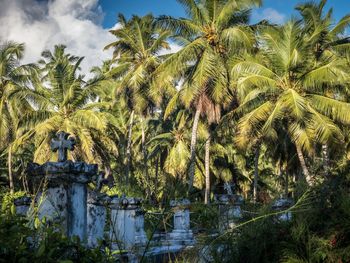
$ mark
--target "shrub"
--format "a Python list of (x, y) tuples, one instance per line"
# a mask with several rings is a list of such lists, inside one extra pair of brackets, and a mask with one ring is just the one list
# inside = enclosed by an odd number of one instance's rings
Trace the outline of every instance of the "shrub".
[(88, 262), (115, 262), (109, 250), (102, 245), (98, 248), (94, 249), (89, 249), (84, 246), (78, 238), (69, 238), (63, 235), (59, 232), (55, 231), (56, 227), (46, 223), (45, 220), (39, 221), (39, 224), (35, 224), (35, 228), (29, 227), (29, 222), (27, 218), (16, 215), (11, 203), (16, 195), (6, 194), (2, 201), (2, 211), (0, 215), (0, 262)]

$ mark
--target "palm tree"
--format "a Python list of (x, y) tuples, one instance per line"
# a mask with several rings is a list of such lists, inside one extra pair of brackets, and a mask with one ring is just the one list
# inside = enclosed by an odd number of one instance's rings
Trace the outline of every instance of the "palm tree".
[(189, 117), (188, 113), (180, 109), (171, 119), (163, 120), (161, 118), (153, 123), (155, 132), (155, 136), (149, 140), (148, 144), (149, 154), (149, 158), (155, 160), (156, 168), (155, 172), (156, 180), (155, 194), (159, 197), (160, 195), (158, 188), (163, 188), (163, 198), (175, 198), (177, 194), (176, 193), (180, 188), (180, 194), (184, 194), (181, 191), (181, 187), (176, 187), (179, 183), (181, 186), (184, 180), (189, 158), (189, 139), (187, 126)]
[[(148, 144), (150, 152), (150, 157), (156, 158), (160, 156), (161, 170), (165, 175), (169, 175), (166, 181), (168, 182), (174, 179), (174, 181), (182, 186), (178, 189), (170, 189), (172, 188), (177, 188), (172, 186), (167, 190), (177, 190), (181, 195), (186, 193), (181, 189), (186, 183), (186, 175), (190, 158), (190, 126), (191, 115), (186, 109), (181, 108), (165, 120), (159, 120), (158, 129), (155, 136), (150, 140)], [(199, 126), (198, 131), (199, 139), (204, 142), (208, 136), (206, 124), (202, 123)], [(199, 186), (203, 185), (202, 180), (197, 180), (195, 184)], [(204, 162), (197, 157), (197, 163), (203, 166)]]
[(156, 24), (152, 15), (147, 15), (143, 17), (133, 16), (128, 22), (122, 14), (118, 14), (118, 22), (121, 26), (121, 28), (109, 31), (118, 39), (116, 41), (107, 45), (105, 49), (114, 48), (113, 61), (117, 63), (110, 72), (110, 75), (120, 80), (117, 90), (117, 95), (123, 96), (130, 111), (128, 138), (126, 149), (126, 164), (127, 168), (125, 172), (126, 181), (128, 181), (130, 171), (131, 159), (132, 130), (135, 117), (135, 112), (140, 115), (142, 135), (142, 150), (144, 162), (144, 167), (145, 177), (148, 178), (147, 156), (146, 145), (146, 118), (154, 112), (156, 106), (160, 104), (163, 92), (162, 90), (156, 89), (152, 85), (153, 73), (161, 62), (160, 50), (169, 49), (169, 45), (167, 39), (169, 35), (168, 31), (160, 29)]
[(34, 69), (34, 65), (20, 65), (20, 61), (23, 56), (24, 50), (24, 44), (20, 44), (12, 42), (2, 43), (0, 47), (0, 136), (1, 148), (6, 145), (8, 156), (8, 170), (9, 184), (11, 192), (14, 193), (14, 184), (12, 170), (12, 153), (13, 151), (12, 144), (17, 135), (19, 121), (21, 115), (33, 110), (31, 106), (27, 101), (23, 101), (12, 95), (19, 90), (24, 91), (28, 89), (27, 87), (29, 84), (31, 75)]
[(335, 24), (332, 15), (332, 8), (325, 13), (324, 8), (328, 0), (321, 0), (319, 3), (311, 2), (301, 4), (296, 7), (302, 17), (303, 29), (312, 48), (310, 51), (315, 58), (313, 59), (317, 60), (321, 59), (323, 54), (329, 52), (337, 52), (347, 50), (350, 45), (350, 39), (344, 35), (346, 28), (350, 26), (350, 14), (343, 17)]
[[(183, 80), (182, 88), (173, 98), (169, 105), (168, 113), (175, 106), (177, 101), (182, 103), (185, 107), (194, 111), (190, 152), (191, 153), (188, 183), (190, 191), (193, 185), (195, 169), (197, 133), (198, 123), (202, 113), (210, 119), (218, 121), (223, 107), (233, 100), (234, 95), (230, 90), (230, 80), (227, 61), (248, 47), (252, 47), (254, 41), (252, 30), (246, 26), (249, 18), (249, 8), (259, 5), (261, 1), (257, 0), (235, 1), (236, 0), (218, 1), (212, 0), (208, 1), (178, 0), (185, 8), (188, 18), (175, 18), (168, 16), (159, 16), (158, 21), (164, 28), (172, 30), (174, 39), (183, 45), (182, 49), (168, 58), (158, 70), (163, 72), (163, 77), (159, 78), (165, 83), (170, 80), (169, 76)], [(210, 148), (210, 137), (208, 137), (206, 148)], [(209, 149), (205, 152), (209, 156)], [(210, 168), (206, 168), (207, 174)]]
[(20, 123), (28, 130), (22, 137), (18, 139), (17, 144), (21, 144), (30, 138), (34, 138), (34, 142), (38, 147), (35, 153), (35, 160), (39, 162), (45, 161), (51, 156), (49, 148), (49, 142), (58, 130), (63, 130), (76, 137), (79, 141), (78, 146), (72, 153), (72, 159), (82, 159), (89, 162), (96, 162), (104, 165), (104, 159), (106, 151), (115, 154), (117, 150), (115, 143), (110, 137), (108, 132), (113, 128), (112, 124), (113, 116), (102, 109), (105, 105), (96, 101), (96, 96), (93, 92), (94, 88), (98, 85), (99, 79), (93, 79), (87, 82), (83, 80), (83, 76), (78, 74), (79, 66), (83, 59), (82, 57), (78, 57), (65, 53), (65, 46), (61, 45), (54, 46), (54, 52), (46, 51), (43, 52), (43, 58), (40, 62), (43, 75), (43, 79), (37, 79), (34, 84), (35, 90), (30, 93), (17, 93), (24, 98), (30, 99), (36, 103), (37, 111), (25, 114)]
[(344, 101), (328, 97), (325, 88), (340, 84), (347, 78), (343, 59), (328, 53), (322, 54), (317, 64), (310, 55), (311, 42), (304, 39), (306, 38), (299, 21), (290, 21), (283, 26), (262, 30), (259, 35), (259, 41), (261, 45), (261, 52), (253, 57), (246, 56), (244, 61), (237, 63), (232, 70), (237, 77), (238, 91), (242, 98), (241, 111), (248, 111), (239, 128), (240, 132), (253, 131), (259, 135), (272, 140), (277, 139), (277, 128), (282, 127), (286, 130), (294, 143), (302, 170), (307, 181), (310, 185), (313, 181), (306, 164), (304, 151), (309, 153), (313, 151), (313, 141), (325, 144), (333, 143), (338, 144), (342, 142), (343, 138), (342, 132), (336, 123), (350, 123), (350, 119), (347, 113), (350, 109), (350, 105)]
[[(302, 17), (303, 27), (308, 40), (311, 44), (310, 52), (311, 52), (316, 64), (320, 60), (325, 53), (331, 53), (342, 56), (344, 52), (346, 53), (350, 46), (350, 38), (343, 35), (344, 31), (350, 24), (350, 15), (347, 15), (342, 18), (335, 24), (332, 15), (332, 9), (325, 13), (324, 8), (328, 0), (323, 0), (318, 3), (312, 2), (304, 3), (296, 7)], [(326, 174), (328, 174), (330, 169), (329, 164), (329, 147), (326, 143), (322, 145), (323, 164)], [(333, 93), (332, 96), (335, 97), (341, 95), (340, 92), (333, 88), (332, 90), (328, 90), (329, 94)]]
[[(100, 79), (97, 84), (91, 88), (92, 93), (96, 95), (96, 100), (101, 106), (101, 111), (105, 111), (114, 117), (110, 116), (109, 121), (111, 125), (108, 131), (109, 137), (112, 138), (119, 147), (118, 155), (110, 156), (107, 152), (105, 155), (105, 178), (116, 181), (122, 179), (123, 181), (123, 177), (120, 178), (116, 176), (112, 177), (111, 169), (113, 164), (112, 159), (116, 159), (117, 164), (123, 163), (124, 158), (123, 153), (120, 149), (122, 145), (126, 145), (125, 135), (128, 133), (127, 124), (129, 115), (123, 101), (117, 100), (114, 95), (115, 91), (119, 84), (119, 80), (115, 80), (111, 75), (113, 64), (113, 60), (105, 60), (100, 67), (96, 66), (91, 69), (90, 71), (96, 79)], [(126, 167), (120, 166), (117, 175), (123, 174)]]
[(165, 171), (175, 177), (179, 179), (183, 179), (187, 168), (189, 157), (189, 148), (187, 135), (186, 122), (187, 118), (184, 116), (184, 112), (180, 110), (179, 114), (179, 123), (174, 125), (175, 126), (172, 131), (159, 134), (152, 138), (149, 145), (152, 145), (152, 149), (156, 151), (156, 148), (162, 148), (167, 151), (167, 156), (164, 165)]

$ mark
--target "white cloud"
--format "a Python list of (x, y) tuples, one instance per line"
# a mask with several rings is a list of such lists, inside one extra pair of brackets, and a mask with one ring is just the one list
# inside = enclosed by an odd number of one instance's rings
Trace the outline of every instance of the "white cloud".
[(177, 43), (171, 42), (169, 43), (170, 49), (164, 49), (166, 48), (161, 49), (158, 53), (160, 55), (164, 55), (168, 54), (175, 53), (183, 48), (181, 47), (183, 46), (178, 45)]
[(258, 22), (259, 21), (263, 20), (267, 20), (273, 23), (280, 24), (281, 24), (285, 21), (286, 15), (282, 13), (280, 13), (276, 10), (272, 8), (267, 8), (258, 10), (260, 9), (253, 10), (252, 16), (253, 20)]
[(23, 42), (27, 45), (24, 60), (25, 63), (36, 62), (40, 57), (41, 52), (46, 49), (52, 50), (55, 44), (65, 44), (69, 53), (79, 56), (84, 56), (85, 58), (82, 64), (82, 71), (87, 74), (92, 66), (100, 65), (103, 60), (110, 58), (112, 51), (103, 51), (103, 47), (110, 42), (115, 41), (114, 36), (109, 33), (108, 29), (104, 29), (101, 24), (103, 20), (103, 12), (101, 8), (98, 4), (98, 0), (51, 0), (47, 1), (25, 0), (2, 0), (0, 12), (0, 40), (5, 41), (10, 40), (18, 42)]

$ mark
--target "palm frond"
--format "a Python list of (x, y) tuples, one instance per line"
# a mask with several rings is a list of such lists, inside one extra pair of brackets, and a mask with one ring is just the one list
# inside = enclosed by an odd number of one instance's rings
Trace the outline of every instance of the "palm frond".
[(350, 114), (349, 116), (350, 109), (350, 105), (349, 103), (338, 100), (324, 96), (318, 95), (313, 94), (308, 96), (308, 100), (310, 101), (310, 105), (314, 108), (319, 112), (340, 123), (346, 124), (350, 124)]

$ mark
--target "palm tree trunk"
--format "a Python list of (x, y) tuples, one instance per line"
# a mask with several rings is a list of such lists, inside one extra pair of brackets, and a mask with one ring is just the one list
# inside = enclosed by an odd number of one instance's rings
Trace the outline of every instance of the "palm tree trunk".
[[(21, 173), (22, 178), (23, 186), (25, 192), (28, 193), (29, 193), (29, 188), (27, 174), (26, 172), (22, 170), (22, 175)], [(21, 161), (21, 166), (24, 167), (25, 167), (23, 159), (19, 160)]]
[[(289, 190), (289, 183), (288, 168), (287, 170), (288, 165), (288, 161), (283, 165), (281, 167), (281, 172), (282, 170), (285, 174), (284, 186), (284, 190), (285, 198), (288, 198)], [(283, 142), (283, 147), (284, 155), (287, 156), (288, 156), (287, 143), (285, 139)], [(282, 165), (282, 162), (281, 163)]]
[(205, 146), (205, 184), (205, 204), (209, 204), (210, 200), (210, 151), (211, 135), (209, 135), (206, 141)]
[(254, 175), (253, 192), (253, 198), (254, 204), (257, 200), (257, 189), (258, 185), (259, 169), (258, 165), (259, 163), (259, 159), (261, 146), (260, 143), (258, 143), (255, 150), (254, 165)]
[[(292, 181), (295, 186), (297, 179), (297, 173), (296, 175), (295, 170), (292, 175)], [(292, 190), (291, 194), (293, 199), (295, 198), (296, 194), (295, 187), (293, 187)]]
[(105, 179), (106, 180), (108, 185), (110, 186), (114, 183), (114, 179), (112, 174), (111, 172), (111, 168), (109, 164), (105, 166), (104, 169), (104, 174), (102, 179)]
[(142, 116), (141, 118), (141, 139), (142, 145), (143, 161), (145, 177), (147, 182), (146, 185), (146, 194), (149, 199), (150, 197), (150, 180), (148, 172), (147, 161), (147, 153), (146, 148), (145, 137), (144, 120)]
[(285, 172), (285, 198), (288, 198), (289, 192), (289, 178), (288, 173), (286, 168), (284, 172)]
[(155, 174), (155, 188), (154, 192), (155, 200), (158, 201), (157, 199), (158, 195), (158, 185), (159, 169), (159, 162), (160, 156), (158, 157), (157, 155), (156, 160), (155, 167), (156, 165)]
[(289, 179), (286, 167), (283, 163), (281, 159), (279, 162), (279, 177), (281, 181), (281, 192), (283, 188), (284, 196), (286, 198), (288, 198), (289, 180)]
[(126, 154), (126, 171), (125, 175), (126, 185), (130, 184), (129, 183), (129, 176), (131, 164), (131, 150), (132, 136), (132, 132), (134, 115), (134, 111), (132, 111), (130, 116), (130, 120), (128, 132), (128, 136)]
[(329, 176), (330, 167), (329, 164), (329, 155), (328, 146), (325, 144), (323, 144), (322, 147), (323, 162), (323, 166), (325, 171), (325, 175), (328, 176)]
[(307, 167), (306, 164), (305, 159), (303, 155), (301, 147), (297, 144), (296, 143), (296, 148), (298, 157), (302, 170), (304, 177), (305, 175), (306, 183), (307, 181), (308, 185), (312, 185), (313, 184), (312, 179), (309, 172)]
[(10, 193), (13, 194), (14, 192), (14, 185), (12, 169), (12, 147), (13, 146), (9, 145), (8, 154), (8, 173), (9, 181)]
[(196, 149), (197, 133), (199, 120), (200, 114), (200, 110), (198, 107), (197, 110), (196, 110), (193, 123), (191, 140), (190, 151), (190, 158), (189, 177), (189, 183), (188, 194), (192, 189), (194, 180), (195, 168)]

